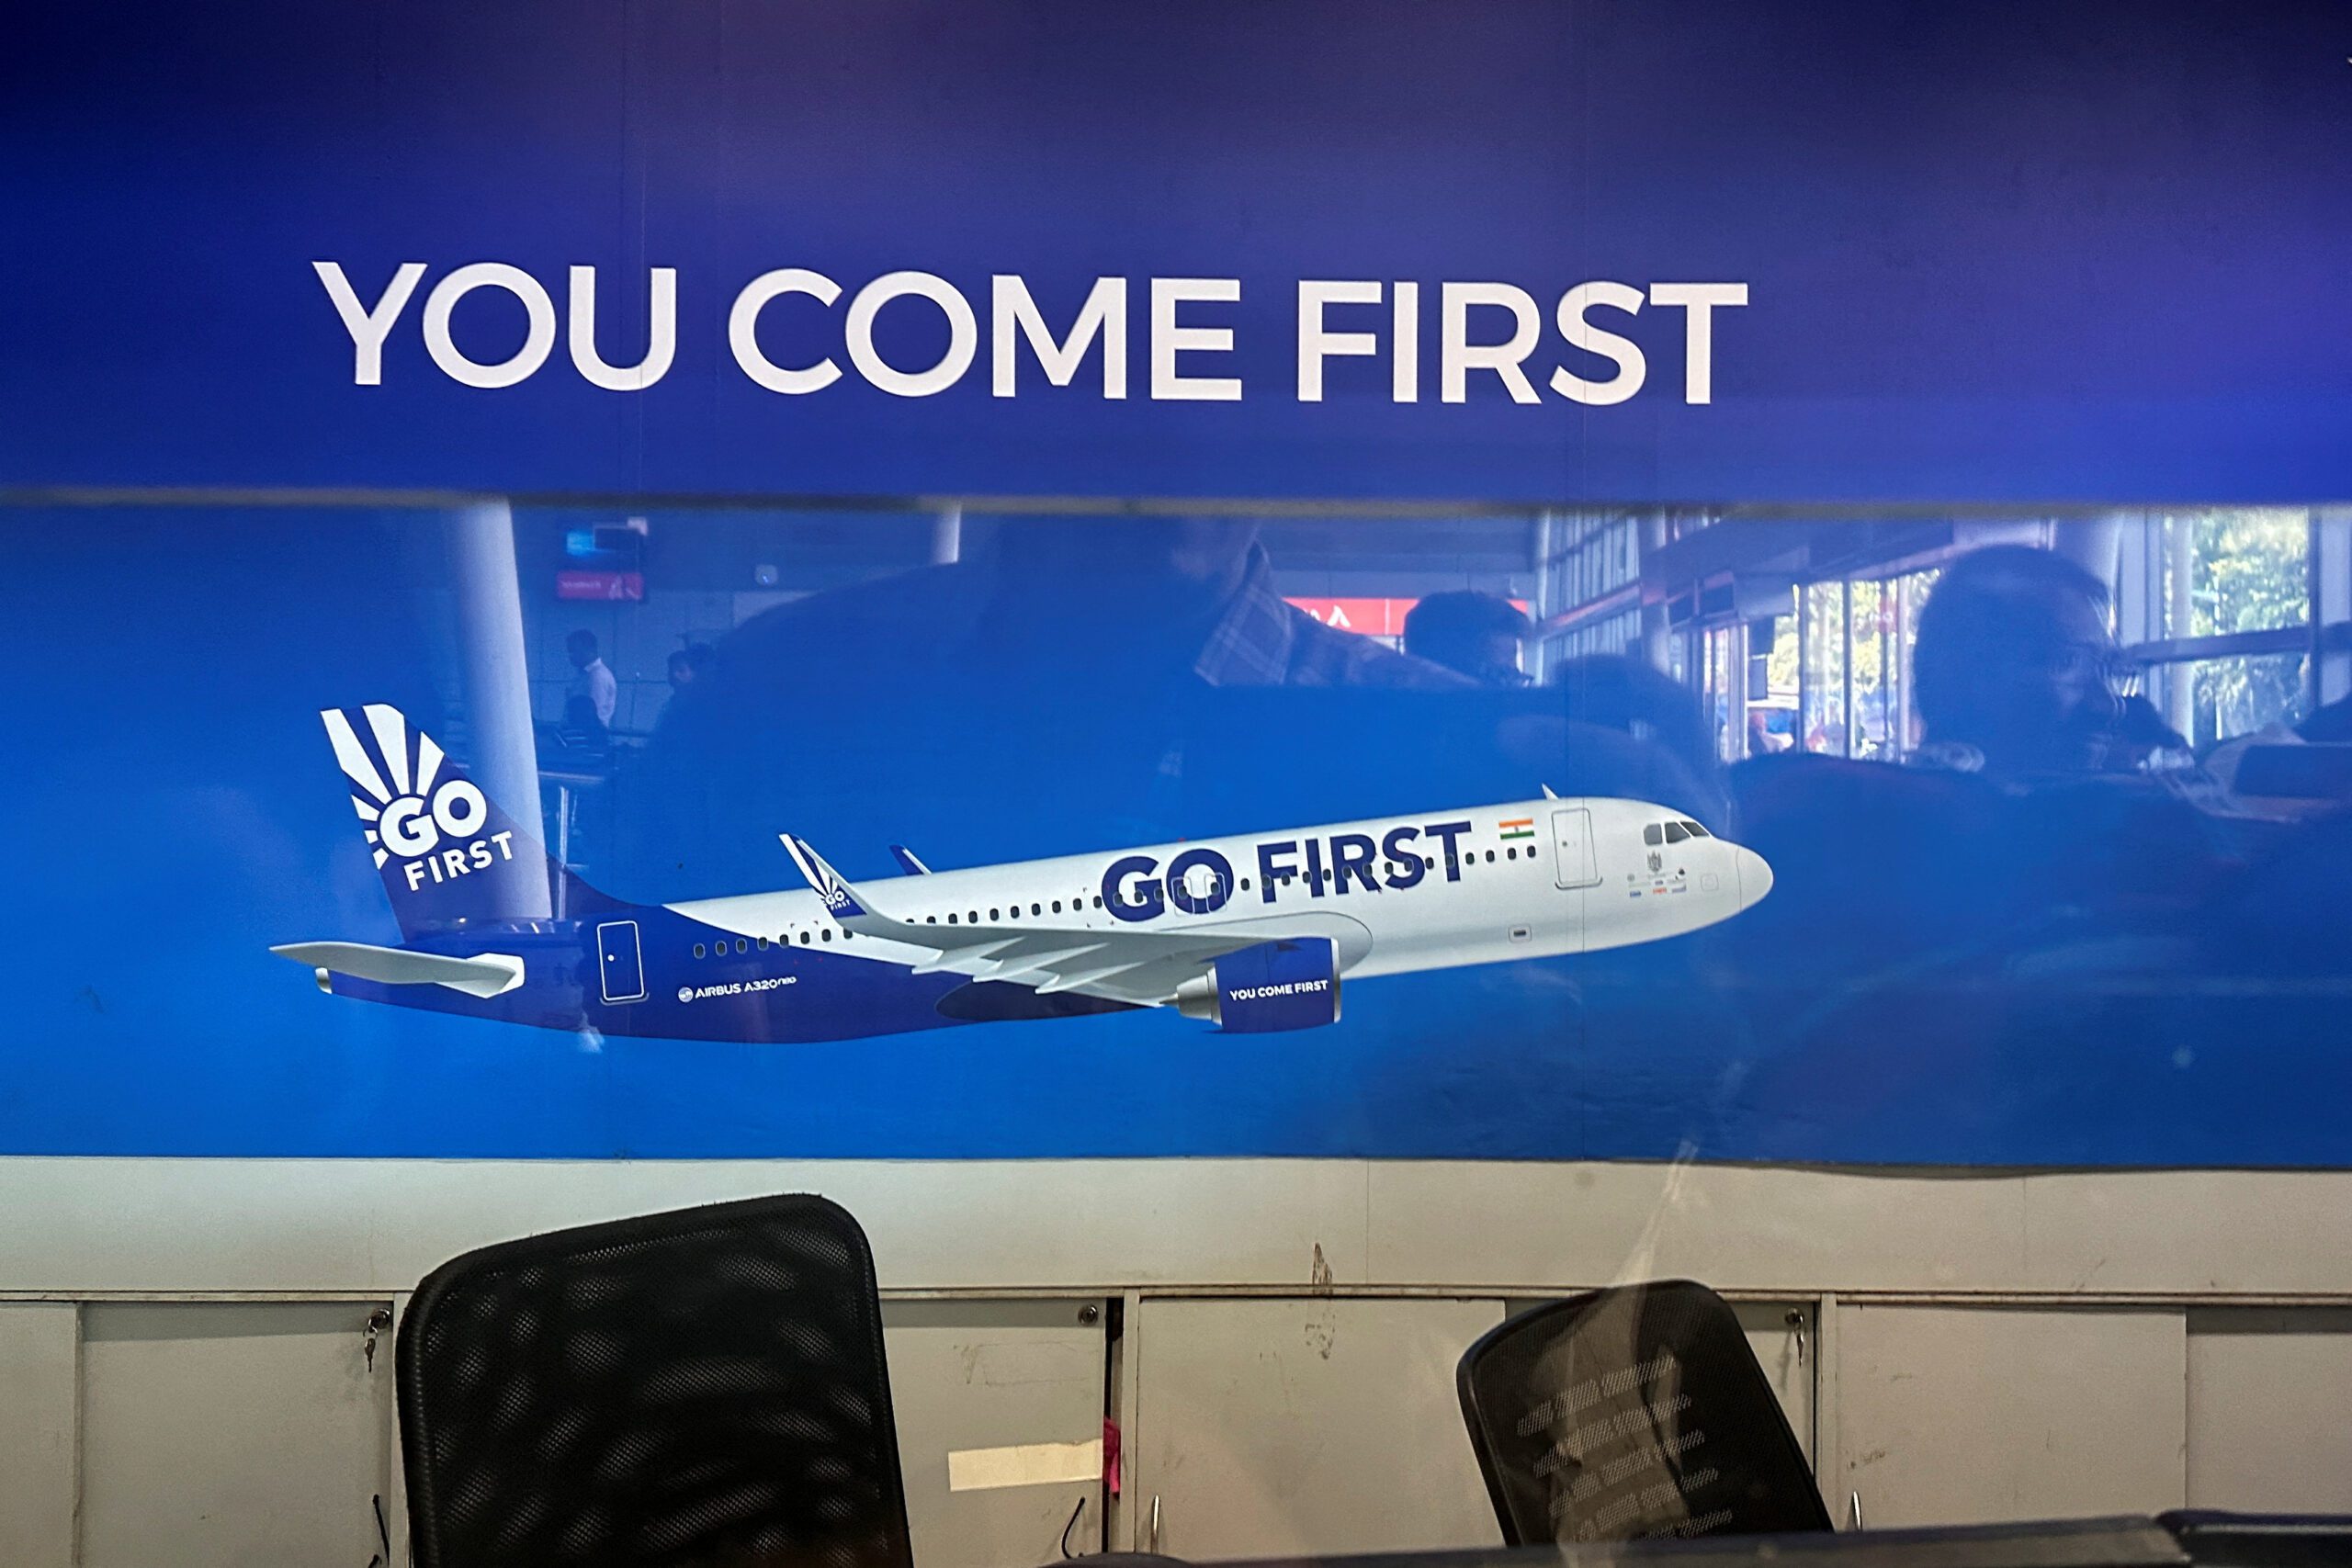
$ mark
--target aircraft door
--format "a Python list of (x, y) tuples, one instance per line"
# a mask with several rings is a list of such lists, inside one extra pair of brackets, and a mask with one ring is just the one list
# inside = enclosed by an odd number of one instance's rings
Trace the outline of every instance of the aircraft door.
[(1555, 809), (1551, 815), (1555, 859), (1555, 886), (1564, 890), (1597, 886), (1600, 878), (1596, 869), (1589, 809), (1582, 807)]
[(647, 995), (639, 925), (632, 919), (600, 923), (595, 930), (602, 998), (608, 1004), (643, 1000)]

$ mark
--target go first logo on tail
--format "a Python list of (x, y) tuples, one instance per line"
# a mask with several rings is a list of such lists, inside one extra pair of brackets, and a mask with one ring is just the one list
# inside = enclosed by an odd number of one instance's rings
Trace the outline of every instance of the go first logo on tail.
[(411, 892), (513, 859), (512, 829), (481, 834), (490, 816), (488, 800), (477, 785), (454, 773), (443, 777), (446, 756), (431, 737), (413, 730), (400, 711), (386, 705), (368, 705), (360, 711), (374, 745), (372, 750), (345, 710), (322, 710), (322, 716), (338, 761), (356, 789), (351, 798), (379, 869), (397, 857)]

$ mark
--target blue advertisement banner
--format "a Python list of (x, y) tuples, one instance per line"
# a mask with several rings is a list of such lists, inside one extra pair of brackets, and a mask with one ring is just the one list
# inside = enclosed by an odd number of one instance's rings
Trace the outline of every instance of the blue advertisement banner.
[[(234, 0), (192, 11), (96, 3), (19, 17), (0, 61), (0, 641), (19, 678), (0, 801), (9, 862), (0, 1153), (638, 1157), (1192, 1155), (1718, 1159), (1931, 1165), (2352, 1165), (2344, 1052), (2352, 544), (2333, 504), (2352, 494), (2352, 42), (2338, 6), (1733, 5), (820, 6), (793, 3), (314, 5)], [(1463, 583), (1512, 630), (1443, 665), (1333, 624)], [(1371, 516), (1434, 518), (1382, 548), (1341, 529)]]
[(0, 486), (277, 488), (662, 497), (1239, 497), (1471, 502), (2309, 500), (2346, 493), (2352, 411), (2352, 131), (2339, 6), (2077, 6), (1317, 4), (1136, 7), (762, 3), (343, 5), (233, 0), (206, 6), (46, 6), (13, 19), (0, 98)]
[[(1492, 690), (1285, 607), (1269, 573), (1305, 559), (1296, 534), (1238, 523), (1008, 522), (952, 563), (888, 571), (878, 541), (919, 541), (929, 520), (874, 515), (651, 518), (642, 600), (588, 605), (554, 595), (571, 562), (623, 548), (575, 513), (139, 510), (7, 514), (10, 590), (0, 649), (23, 676), (0, 793), (9, 863), (0, 1150), (17, 1154), (647, 1157), (1198, 1155), (1719, 1159), (1971, 1165), (2346, 1165), (2352, 1061), (2342, 1048), (2347, 820), (2211, 809), (2199, 773), (2100, 764), (2135, 709), (2087, 704), (2069, 663), (2044, 679), (2077, 716), (2028, 736), (2039, 783), (1930, 757), (1962, 705), (1935, 682), (1958, 650), (1978, 695), (2036, 667), (2003, 656), (2054, 602), (1972, 633), (1965, 616), (2008, 614), (2002, 581), (1939, 582), (1917, 647), (1929, 741), (1908, 767), (1871, 759), (1803, 707), (1804, 744), (1856, 758), (1782, 754), (1759, 701), (1749, 759), (1726, 769), (1696, 699), (1663, 673), (1604, 655), (1568, 661), (1542, 687)], [(783, 562), (790, 590), (724, 590), (735, 556)], [(1846, 709), (1854, 726), (1902, 725), (1891, 676)], [(2039, 550), (1999, 570), (2064, 586), (2076, 570)], [(1884, 647), (1901, 650), (1905, 598), (1889, 592)], [(1844, 658), (1880, 658), (1849, 623)]]

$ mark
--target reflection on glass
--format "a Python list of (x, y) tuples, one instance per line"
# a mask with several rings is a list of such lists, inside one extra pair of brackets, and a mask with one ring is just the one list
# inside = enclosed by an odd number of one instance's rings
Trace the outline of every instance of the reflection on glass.
[(2165, 535), (2168, 580), (2164, 609), (2164, 635), (2172, 637), (2220, 636), (2302, 625), (2308, 622), (2309, 513), (2289, 508), (2247, 508), (2165, 517)]
[[(1763, 660), (1763, 694), (1759, 697), (1750, 694), (1747, 755), (1754, 756), (1794, 750), (1802, 728), (1798, 710), (1800, 691), (1801, 621), (1793, 612), (1772, 618), (1769, 644), (1760, 648), (1762, 623), (1758, 623), (1750, 631), (1750, 651)], [(1790, 609), (1796, 608), (1793, 594)]]
[(1836, 756), (1847, 755), (1849, 716), (1847, 683), (1845, 582), (1807, 583), (1803, 589), (1803, 722), (1804, 750)]
[(2175, 667), (2175, 681), (2184, 671), (2189, 674), (2193, 697), (2193, 727), (2188, 733), (2193, 746), (2200, 748), (2234, 737), (2250, 734), (2274, 724), (2293, 724), (2307, 716), (2307, 656), (2300, 654), (2221, 658)]
[(1877, 758), (1888, 755), (1893, 730), (1892, 698), (1896, 682), (1894, 676), (1894, 598), (1881, 581), (1853, 582), (1849, 593), (1851, 722), (1852, 743), (1849, 754), (1860, 758)]
[[(122, 514), (99, 536), (47, 520), (18, 531), (32, 589), (0, 626), (28, 669), (105, 624), (105, 654), (64, 662), (0, 784), (22, 818), (138, 825), (103, 844), (28, 835), (17, 874), (46, 912), (20, 936), (32, 968), (87, 974), (107, 1008), (33, 998), (25, 1037), (73, 1046), (118, 1039), (127, 1006), (167, 1023), (128, 1100), (117, 1055), (46, 1048), (45, 1146), (112, 1153), (179, 1148), (172, 1101), (204, 1095), (208, 1132), (254, 1149), (430, 1154), (454, 1147), (721, 1155), (1097, 1151), (1103, 1103), (1152, 1103), (1126, 1145), (1138, 1152), (1653, 1157), (1690, 1144), (1728, 1159), (2352, 1162), (2352, 1143), (2307, 1085), (2341, 969), (2346, 819), (2234, 811), (2230, 773), (2142, 768), (2144, 739), (2008, 766), (1983, 734), (1921, 754), (1916, 634), (1966, 596), (1961, 559), (1985, 537), (1730, 519), (1677, 555), (1659, 519), (1283, 520), (1243, 530), (967, 517), (948, 543), (927, 513), (692, 513), (524, 507), (513, 519), (497, 602), (518, 654), (489, 698), (463, 679), (487, 578), (438, 514)], [(1262, 834), (1227, 870), (1178, 877), (1188, 897), (1363, 924), (1374, 895), (1336, 876), (1331, 855), (1377, 853), (1382, 919), (1457, 886), (1569, 922), (1744, 898), (1737, 917), (1668, 942), (1352, 976), (1316, 1056), (1273, 1059), (1088, 980), (1053, 990), (1008, 947), (986, 975), (916, 966), (876, 936), (820, 920), (785, 832), (817, 842), (883, 908), (960, 939), (1001, 919), (1039, 936), (1087, 920), (1089, 948), (1196, 914), (1102, 915), (1114, 851)], [(2015, 519), (1989, 537), (2040, 562), (2056, 541), (2076, 572), (2116, 542), (2098, 618), (2050, 626), (2049, 658), (2020, 657), (2048, 596), (1992, 590), (1956, 687), (2116, 729), (2182, 712), (2199, 747), (2309, 711), (2310, 581), (2352, 603), (2344, 557), (2312, 557), (2302, 513), (2241, 512), (2135, 519), (2094, 537)], [(388, 778), (357, 818), (319, 713), (375, 703), (481, 772), (492, 696), (511, 705), (526, 769), (511, 817), (557, 863), (547, 929), (472, 926), (375, 966), (437, 1007), (339, 1009), (272, 945), (402, 940), (364, 833), (422, 842), (428, 795)], [(1531, 602), (1559, 680), (1528, 691), (1476, 692), (1338, 626), (1463, 587)], [(1488, 813), (1545, 791), (1656, 803), (1657, 842), (1597, 846), (1592, 881), (1557, 882), (1555, 807)], [(493, 984), (503, 954), (593, 1025), (602, 1058), (481, 1028), (518, 1004)], [(1075, 875), (932, 897), (926, 877), (1068, 855)], [(2107, 606), (2152, 676), (2143, 712), (2100, 659)], [(670, 924), (673, 903), (787, 899), (726, 926)], [(2216, 1092), (2258, 1091), (2278, 1120), (2218, 1128), (2201, 1115)], [(1346, 824), (1391, 817), (1476, 836), (1356, 843)], [(1712, 872), (1693, 846), (1752, 849), (1769, 897)], [(297, 1071), (325, 1036), (355, 1064), (347, 1082)], [(2318, 753), (2290, 760), (2306, 807), (2335, 780)], [(138, 954), (107, 944), (126, 907), (154, 928)], [(153, 673), (194, 659), (208, 690), (195, 704)], [(898, 1010), (836, 1007), (845, 974)], [(617, 1068), (656, 1087), (622, 1103), (601, 1076)], [(842, 1017), (888, 1047), (831, 1051)], [(456, 807), (434, 830), (468, 843), (475, 817)], [(889, 1090), (931, 1080), (957, 1086), (933, 1103)], [(1818, 1085), (1835, 1073), (1854, 1093), (1825, 1111)], [(2164, 629), (2225, 640), (2148, 649)], [(419, 857), (419, 877), (478, 874)], [(989, 1032), (933, 1045), (950, 1022)], [(129, 1102), (151, 1130), (118, 1135)]]
[(1739, 721), (1745, 690), (1745, 627), (1732, 626), (1713, 627), (1703, 634), (1704, 667), (1703, 695), (1718, 757), (1728, 761), (1740, 758), (1742, 728)]

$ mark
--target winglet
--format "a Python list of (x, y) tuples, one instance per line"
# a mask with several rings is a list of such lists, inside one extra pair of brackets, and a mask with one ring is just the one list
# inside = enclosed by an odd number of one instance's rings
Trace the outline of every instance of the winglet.
[(891, 854), (907, 874), (913, 875), (930, 874), (930, 868), (906, 846), (895, 843), (888, 846)]
[(778, 837), (833, 919), (845, 922), (872, 913), (846, 882), (806, 841), (787, 833)]
[(1560, 798), (1548, 784), (1542, 785), (1544, 798), (1555, 800)]

